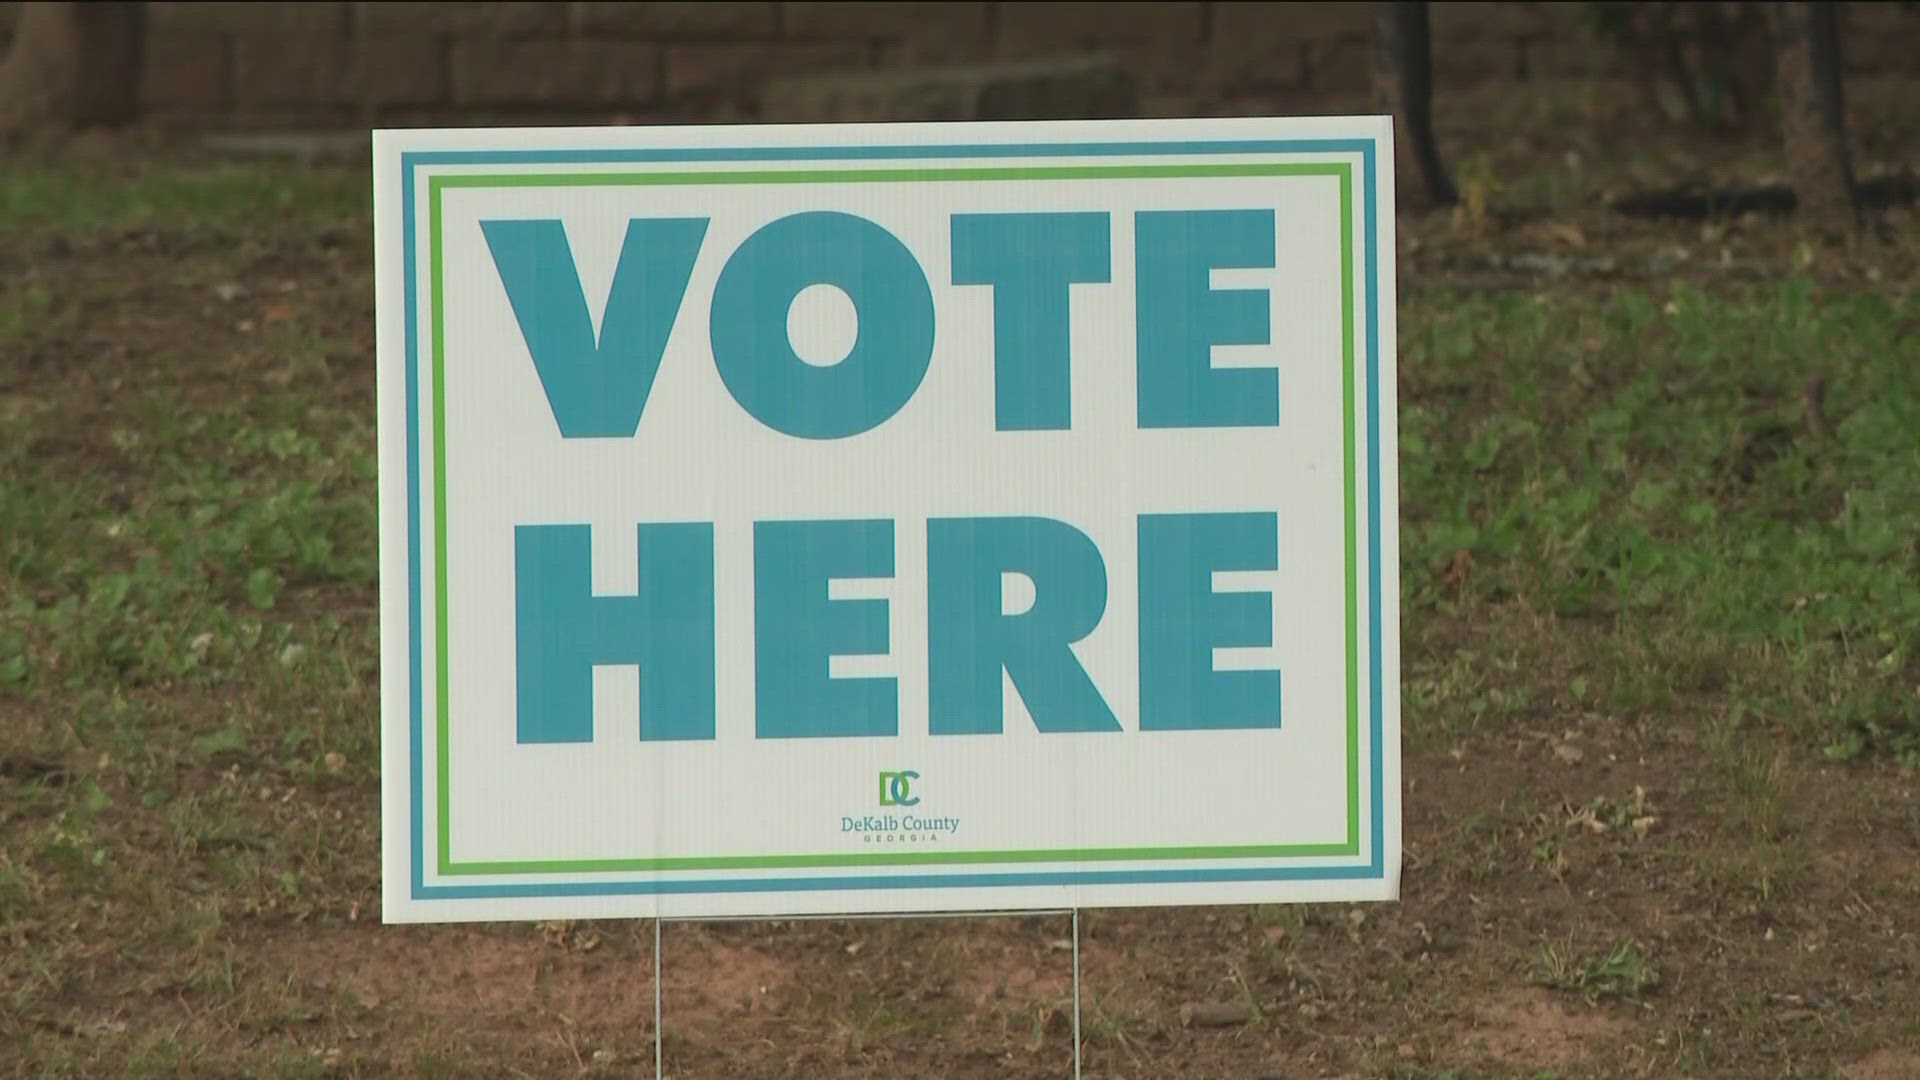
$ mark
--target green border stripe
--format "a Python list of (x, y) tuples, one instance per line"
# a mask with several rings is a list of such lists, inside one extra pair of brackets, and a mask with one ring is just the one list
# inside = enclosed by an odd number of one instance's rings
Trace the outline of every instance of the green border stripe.
[(437, 836), (438, 862), (442, 873), (450, 872), (450, 830), (448, 692), (448, 588), (446, 546), (446, 462), (444, 370), (444, 276), (440, 253), (443, 239), (441, 186), (429, 183), (429, 205), (430, 281), (433, 336), (432, 362), (434, 375), (432, 389), (435, 503), (434, 518), (436, 561), (435, 571), (436, 669), (438, 711), (436, 728), (437, 802)]
[(756, 868), (806, 867), (821, 865), (868, 866), (945, 864), (974, 862), (1017, 863), (1065, 861), (1127, 861), (1193, 858), (1229, 859), (1274, 857), (1277, 853), (1291, 857), (1333, 857), (1353, 854), (1345, 843), (1144, 848), (1046, 849), (998, 851), (914, 851), (813, 855), (670, 857), (651, 859), (583, 859), (579, 860), (467, 862), (454, 865), (451, 874), (530, 874), (568, 872), (575, 873), (717, 869), (750, 865)]
[[(1356, 512), (1353, 167), (1343, 162), (1202, 165), (775, 170), (512, 174), (456, 174), (431, 177), (428, 182), (432, 348), (436, 618), (438, 871), (442, 876), (630, 872), (710, 869), (1001, 863), (1337, 857), (1359, 854), (1359, 734)], [(572, 187), (689, 185), (1121, 179), (1336, 176), (1340, 183), (1346, 571), (1347, 671), (1347, 833), (1344, 843), (958, 851), (917, 851), (747, 856), (452, 862), (450, 855), (446, 499), (444, 302), (442, 192), (446, 188)]]
[(1359, 848), (1359, 723), (1358, 596), (1355, 427), (1355, 312), (1352, 175), (1350, 168), (1340, 174), (1341, 215), (1342, 371), (1346, 569), (1347, 763), (1347, 846), (1356, 854)]

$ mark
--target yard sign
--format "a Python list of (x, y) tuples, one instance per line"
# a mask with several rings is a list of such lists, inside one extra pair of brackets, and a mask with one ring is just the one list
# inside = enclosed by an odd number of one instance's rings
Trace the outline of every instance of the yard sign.
[(858, 126), (396, 131), (375, 134), (382, 572), (385, 916), (391, 921), (824, 913), (1380, 899), (1396, 895), (1399, 855), (1393, 229), (1390, 126), (1381, 117)]

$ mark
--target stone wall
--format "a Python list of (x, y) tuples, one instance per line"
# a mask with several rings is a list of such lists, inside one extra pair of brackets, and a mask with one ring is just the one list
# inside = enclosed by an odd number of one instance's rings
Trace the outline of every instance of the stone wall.
[[(1237, 112), (1265, 108), (1351, 108), (1366, 102), (1370, 4), (1246, 2), (729, 2), (302, 2), (214, 3), (155, 1), (150, 4), (149, 53), (141, 90), (148, 112), (156, 117), (240, 127), (561, 119), (748, 120), (768, 113), (762, 94), (768, 83), (806, 75), (910, 71), (932, 65), (978, 64), (1105, 54), (1131, 76), (1144, 114)], [(1595, 46), (1586, 4), (1463, 2), (1433, 4), (1436, 80), (1442, 90), (1494, 80), (1519, 82), (1614, 75), (1618, 51)], [(1920, 75), (1919, 21), (1886, 2), (1849, 4), (1850, 67), (1879, 74), (1894, 67)], [(16, 4), (0, 2), (0, 38), (16, 16)]]

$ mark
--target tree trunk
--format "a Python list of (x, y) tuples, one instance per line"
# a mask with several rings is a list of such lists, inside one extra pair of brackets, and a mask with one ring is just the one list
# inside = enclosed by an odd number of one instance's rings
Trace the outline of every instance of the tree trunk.
[(1773, 33), (1781, 98), (1782, 125), (1789, 176), (1802, 214), (1824, 224), (1855, 225), (1857, 207), (1845, 131), (1838, 2), (1783, 2), (1769, 4), (1769, 19)]
[[(1428, 8), (1425, 2), (1375, 2), (1375, 95), (1378, 108), (1391, 114), (1395, 120), (1397, 185), (1403, 201), (1430, 206), (1448, 206), (1458, 203), (1458, 193), (1442, 166), (1432, 125), (1431, 53)], [(1411, 186), (1416, 174), (1420, 185), (1417, 189)]]
[(145, 4), (118, 0), (39, 2), (20, 3), (12, 46), (0, 62), (0, 137), (40, 131), (129, 122), (137, 117), (137, 95), (144, 52)]

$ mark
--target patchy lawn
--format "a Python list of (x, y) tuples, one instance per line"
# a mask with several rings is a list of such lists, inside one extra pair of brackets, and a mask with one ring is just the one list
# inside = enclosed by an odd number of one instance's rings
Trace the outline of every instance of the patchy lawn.
[[(1084, 916), (1088, 1074), (1105, 1077), (1906, 1077), (1920, 1067), (1920, 322), (1913, 216), (1896, 211), (1889, 240), (1835, 246), (1766, 219), (1672, 225), (1626, 223), (1550, 183), (1555, 148), (1515, 211), (1406, 222), (1401, 357), (1407, 871), (1399, 904), (1095, 911)], [(651, 1072), (653, 927), (626, 922), (387, 928), (378, 924), (372, 288), (364, 170), (159, 156), (27, 162), (0, 177), (0, 1058), (38, 1076), (629, 1076)], [(667, 1063), (680, 1076), (1063, 1076), (1071, 1059), (1064, 918), (669, 924), (665, 929)]]

